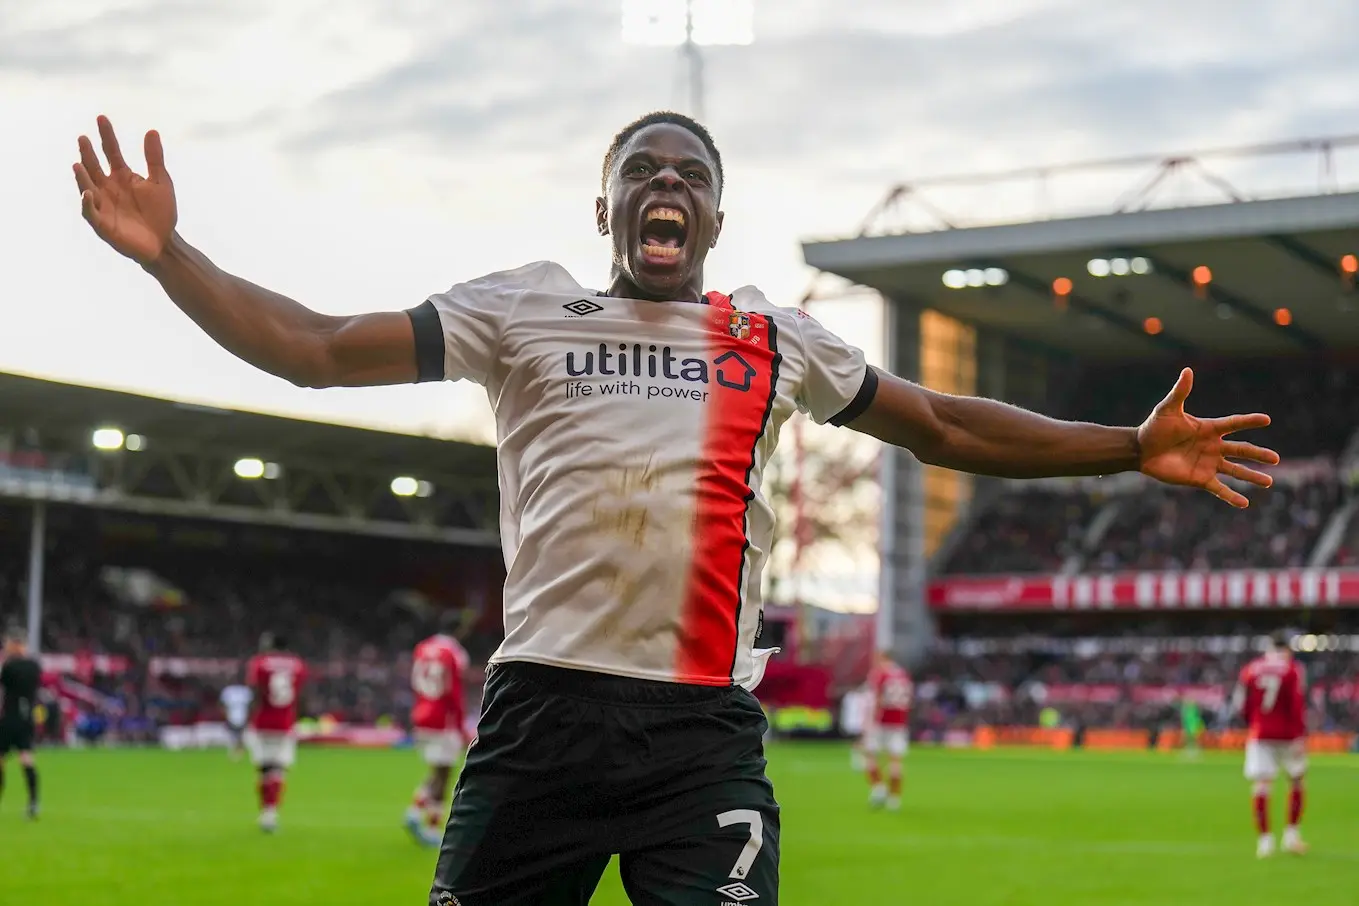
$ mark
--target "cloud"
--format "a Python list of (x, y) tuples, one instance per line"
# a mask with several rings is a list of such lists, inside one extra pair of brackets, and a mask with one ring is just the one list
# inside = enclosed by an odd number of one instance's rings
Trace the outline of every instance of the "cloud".
[(183, 43), (208, 39), (231, 15), (248, 17), (255, 9), (255, 3), (243, 0), (229, 14), (228, 7), (185, 0), (132, 0), (119, 4), (75, 1), (66, 4), (0, 4), (0, 75), (7, 73), (49, 77), (96, 76), (103, 78), (150, 74), (156, 69), (168, 49)]

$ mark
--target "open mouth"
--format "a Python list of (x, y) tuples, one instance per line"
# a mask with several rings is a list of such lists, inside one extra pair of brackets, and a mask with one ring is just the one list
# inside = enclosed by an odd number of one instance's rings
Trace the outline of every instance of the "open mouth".
[(644, 212), (640, 235), (643, 254), (649, 259), (659, 262), (677, 257), (684, 246), (688, 231), (687, 219), (685, 213), (675, 208), (665, 207), (656, 207)]

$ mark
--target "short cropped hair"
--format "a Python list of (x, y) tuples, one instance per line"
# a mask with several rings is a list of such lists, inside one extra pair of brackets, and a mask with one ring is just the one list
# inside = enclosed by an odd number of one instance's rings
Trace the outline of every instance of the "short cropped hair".
[(620, 150), (633, 136), (642, 130), (651, 126), (665, 124), (676, 125), (689, 131), (700, 140), (712, 158), (716, 169), (717, 189), (719, 197), (724, 183), (724, 175), (721, 155), (709, 131), (701, 124), (689, 116), (671, 111), (656, 111), (638, 118), (623, 128), (613, 139), (603, 160), (601, 185), (607, 190), (608, 180)]

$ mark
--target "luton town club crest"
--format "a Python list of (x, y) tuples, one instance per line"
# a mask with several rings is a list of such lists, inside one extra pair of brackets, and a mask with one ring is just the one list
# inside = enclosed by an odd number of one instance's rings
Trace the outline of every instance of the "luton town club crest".
[(730, 335), (737, 339), (749, 339), (751, 331), (751, 322), (748, 314), (734, 311), (730, 313), (729, 322), (729, 331)]

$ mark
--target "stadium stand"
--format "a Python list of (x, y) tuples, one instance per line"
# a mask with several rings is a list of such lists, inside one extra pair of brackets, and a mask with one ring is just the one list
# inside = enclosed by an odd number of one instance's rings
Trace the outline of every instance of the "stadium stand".
[[(1140, 424), (1188, 364), (1196, 372), (1190, 414), (1267, 411), (1274, 423), (1240, 438), (1273, 447), (1285, 457), (1271, 490), (1250, 493), (1250, 509), (1237, 511), (1204, 494), (1160, 487), (1133, 475), (1033, 482), (979, 480), (960, 495), (945, 477), (902, 456), (890, 461), (886, 619), (896, 647), (914, 659), (918, 685), (917, 733), (961, 745), (980, 744), (982, 728), (1017, 728), (1012, 743), (1048, 745), (1033, 729), (1135, 729), (1144, 747), (1178, 725), (1180, 704), (1193, 700), (1236, 747), (1226, 701), (1238, 669), (1273, 629), (1292, 628), (1311, 678), (1315, 731), (1342, 731), (1330, 744), (1353, 745), (1359, 721), (1354, 675), (1359, 666), (1359, 469), (1359, 323), (1355, 281), (1359, 226), (1353, 193), (1245, 200), (1167, 208), (1132, 188), (1109, 213), (960, 226), (933, 197), (959, 179), (896, 185), (853, 238), (804, 243), (808, 264), (879, 294), (888, 311), (887, 367), (945, 392), (986, 394), (1063, 418), (1127, 426)], [(970, 186), (1003, 193), (1012, 174)], [(918, 543), (920, 524), (948, 527)], [(927, 576), (923, 608), (916, 588), (921, 574)]]

